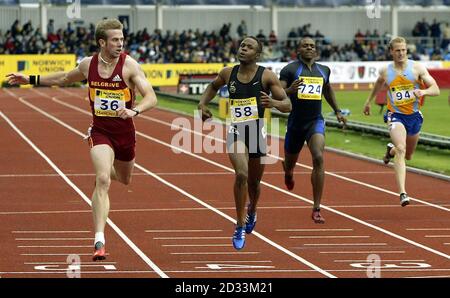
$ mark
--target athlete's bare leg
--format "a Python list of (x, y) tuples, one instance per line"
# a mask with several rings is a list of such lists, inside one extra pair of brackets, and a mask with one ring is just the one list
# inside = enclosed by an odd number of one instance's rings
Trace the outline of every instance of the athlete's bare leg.
[(92, 207), (94, 223), (94, 228), (96, 233), (100, 232), (103, 233), (108, 215), (110, 203), (108, 193), (111, 181), (111, 173), (114, 161), (114, 153), (111, 147), (105, 144), (97, 145), (91, 148), (90, 155), (95, 169), (96, 179), (95, 188), (92, 197)]
[(284, 153), (285, 157), (284, 162), (283, 161), (284, 165), (285, 174), (291, 176), (293, 176), (294, 169), (300, 153), (292, 154), (285, 151)]
[(244, 143), (240, 141), (236, 141), (234, 144), (234, 150), (230, 150), (228, 154), (230, 160), (232, 164), (235, 171), (234, 193), (235, 205), (236, 205), (237, 223), (238, 226), (245, 226), (245, 215), (246, 217), (245, 207), (247, 198), (248, 188), (248, 168), (249, 156)]
[(414, 135), (408, 135), (406, 138), (406, 150), (405, 159), (407, 160), (411, 160), (412, 156), (415, 151), (419, 138), (419, 133), (418, 133)]
[(311, 176), (311, 181), (313, 189), (314, 208), (320, 208), (320, 204), (322, 196), (324, 183), (324, 177), (323, 154), (325, 144), (324, 135), (320, 134), (314, 134), (308, 142), (308, 146), (312, 156), (313, 168)]
[(111, 179), (115, 180), (125, 185), (127, 185), (131, 183), (133, 168), (134, 170), (135, 159), (132, 160), (128, 162), (122, 161), (116, 159), (114, 161), (111, 173)]
[(399, 193), (406, 193), (405, 187), (406, 173), (405, 154), (406, 156), (406, 134), (407, 136), (406, 130), (403, 124), (398, 122), (388, 124), (390, 125), (390, 134), (392, 142), (395, 147), (391, 151), (395, 151), (394, 163), (394, 167), (396, 179), (399, 191)]
[(265, 164), (261, 164), (261, 158), (251, 158), (249, 160), (248, 171), (249, 169), (248, 176), (248, 189), (249, 199), (250, 203), (248, 209), (248, 213), (253, 214), (257, 211), (257, 204), (259, 200), (260, 192), (260, 182), (262, 178), (264, 172)]

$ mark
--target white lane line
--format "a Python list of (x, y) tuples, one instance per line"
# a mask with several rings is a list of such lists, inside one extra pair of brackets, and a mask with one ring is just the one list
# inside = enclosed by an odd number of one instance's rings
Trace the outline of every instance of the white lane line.
[(355, 238), (370, 238), (370, 236), (289, 236), (289, 238), (294, 239), (338, 239)]
[(50, 231), (12, 231), (12, 233), (23, 234), (52, 234), (56, 233), (58, 234), (65, 233), (63, 234), (76, 233), (93, 233), (90, 231), (52, 231), (48, 230)]
[(19, 248), (91, 248), (94, 246), (90, 245), (44, 245), (40, 246), (16, 246)]
[(69, 241), (74, 240), (72, 241), (79, 240), (94, 240), (93, 236), (92, 238), (15, 238), (15, 240), (20, 241)]
[(414, 231), (450, 231), (450, 228), (408, 228), (405, 230)]
[(425, 235), (426, 238), (450, 238), (450, 235)]
[(227, 263), (272, 263), (272, 261), (270, 260), (201, 260), (199, 261), (180, 261), (180, 263), (190, 264), (205, 263), (213, 263), (215, 264), (220, 263), (218, 264)]
[(298, 232), (307, 231), (305, 232), (314, 231), (312, 232), (321, 231), (353, 231), (353, 229), (349, 229), (351, 228), (347, 229), (276, 229), (276, 231), (281, 232)]
[[(34, 150), (65, 180), (65, 182), (75, 190), (90, 207), (92, 204), (89, 198), (59, 169), (31, 140), (14, 125), (9, 118), (0, 111), (0, 115)], [(108, 217), (107, 222), (126, 243), (142, 258), (144, 262), (148, 265), (159, 275), (164, 278), (168, 278), (169, 277), (141, 251)], [(83, 136), (82, 133), (70, 128), (70, 130), (76, 133), (81, 136)], [(41, 112), (47, 113), (41, 110)], [(26, 103), (25, 101), (22, 102)]]
[[(44, 262), (24, 262), (24, 265), (38, 265), (42, 264), (49, 265), (54, 265), (63, 264), (68, 265), (68, 263), (66, 262), (48, 262), (42, 261)], [(97, 262), (81, 262), (78, 264), (83, 265), (87, 265), (91, 264), (95, 265), (112, 264), (118, 264), (115, 262), (110, 262), (102, 261), (101, 263)]]
[[(57, 174), (2, 174), (1, 176), (0, 174), (0, 178), (33, 178), (54, 177), (61, 177)], [(87, 176), (93, 176), (96, 174), (67, 174), (66, 176), (70, 177)]]
[(188, 230), (145, 230), (146, 233), (176, 233), (180, 232), (183, 233), (195, 233), (197, 232), (201, 233), (206, 232), (221, 232), (224, 230), (192, 230), (186, 229)]
[[(241, 273), (311, 273), (315, 270), (284, 269), (277, 269), (255, 270), (242, 270), (242, 269), (238, 271)], [(92, 274), (96, 275), (103, 274), (113, 275), (118, 274), (141, 274), (146, 273), (151, 274), (155, 272), (151, 271), (140, 271), (134, 270), (136, 271), (82, 271), (82, 275)], [(62, 269), (57, 271), (29, 272), (24, 271), (8, 272), (0, 272), (2, 275), (8, 274), (12, 275), (29, 274), (46, 275), (44, 274), (55, 275), (62, 274), (67, 275), (66, 269)], [(379, 269), (383, 272), (390, 272), (394, 273), (399, 272), (438, 272), (442, 271), (445, 272), (450, 271), (450, 269)], [(167, 273), (174, 273), (178, 274), (183, 273), (211, 273), (211, 270), (167, 270)], [(343, 270), (328, 270), (330, 271), (339, 273), (340, 272), (359, 272), (362, 274), (361, 277), (367, 277), (366, 275), (367, 269), (345, 269)], [(214, 270), (215, 273), (236, 273), (236, 270)], [(445, 277), (444, 275), (440, 275), (436, 277)]]
[[(162, 176), (212, 176), (225, 175), (229, 176), (234, 174), (233, 173), (225, 172), (155, 172), (155, 174)], [(0, 178), (32, 178), (39, 177), (37, 178), (52, 177), (59, 177), (59, 174), (0, 174)], [(74, 173), (72, 174), (66, 174), (66, 176), (71, 177), (93, 177), (96, 175), (93, 173)], [(276, 171), (268, 171), (263, 173), (265, 175), (284, 175), (284, 172)], [(141, 176), (146, 176), (146, 173), (132, 173), (132, 177)], [(308, 172), (294, 172), (294, 174), (299, 175), (309, 175), (310, 171)], [(356, 171), (354, 172), (347, 172), (345, 173), (357, 174), (361, 174), (365, 173)], [(378, 172), (369, 172), (367, 174), (375, 174)], [(380, 172), (380, 174), (388, 174), (388, 172)], [(337, 171), (332, 173), (338, 173)]]
[(402, 277), (405, 278), (450, 278), (450, 275), (438, 275), (434, 276), (418, 276)]
[[(81, 273), (84, 275), (91, 274), (96, 275), (107, 274), (111, 275), (116, 274), (139, 274), (146, 273), (153, 274), (154, 276), (155, 272), (153, 271), (140, 271), (134, 270), (136, 271), (82, 271)], [(0, 274), (33, 274), (42, 275), (49, 274), (53, 275), (58, 274), (62, 274), (67, 275), (67, 268), (63, 268), (61, 269), (57, 269), (53, 271), (38, 271), (28, 272), (24, 271), (12, 272), (0, 272)], [(175, 273), (175, 271), (170, 272), (168, 271), (166, 272), (171, 273)], [(140, 278), (140, 276), (137, 277)]]
[[(236, 252), (230, 251), (228, 252), (195, 252), (169, 253), (172, 255), (238, 255), (255, 254), (260, 254), (260, 252)], [(315, 271), (317, 271), (316, 269)]]
[(158, 240), (193, 240), (210, 239), (230, 239), (230, 237), (153, 237), (153, 239)]
[[(359, 223), (366, 226), (413, 245), (450, 260), (450, 255), (446, 254), (442, 252), (404, 237), (387, 230), (364, 221), (360, 219), (337, 210), (324, 205), (322, 205), (322, 208), (329, 211)], [(194, 154), (186, 150), (172, 145), (142, 133), (136, 132), (137, 135), (177, 151), (182, 152), (197, 159), (199, 159), (223, 169), (234, 173), (234, 170), (228, 167), (199, 155)], [(261, 181), (261, 184), (285, 194), (296, 198), (313, 205), (313, 201), (266, 182)], [(256, 232), (253, 234), (260, 238), (264, 237), (266, 242), (270, 240)], [(152, 176), (164, 183), (162, 178), (151, 173)], [(68, 107), (72, 107), (74, 109), (78, 109), (77, 107), (67, 104)], [(85, 114), (90, 115), (88, 112), (79, 109)], [(40, 94), (43, 96), (49, 98), (50, 97), (42, 93)], [(232, 218), (227, 216), (228, 219), (234, 222)], [(299, 257), (292, 253), (293, 258)], [(218, 212), (223, 213), (216, 209), (214, 209), (216, 213)], [(302, 258), (301, 262), (306, 261)], [(314, 264), (307, 262), (312, 265), (315, 266)], [(54, 98), (52, 99), (56, 100), (58, 99)], [(203, 202), (199, 203), (203, 205)]]
[(165, 245), (161, 245), (164, 247), (230, 247), (233, 245), (231, 244), (169, 244)]
[(384, 246), (388, 244), (386, 243), (312, 243), (308, 244), (302, 244), (305, 246)]
[[(382, 259), (379, 261), (386, 262), (425, 262), (425, 260), (416, 260), (398, 259)], [(345, 262), (353, 263), (364, 262), (368, 262), (367, 259), (363, 259), (359, 260), (334, 260), (334, 262)]]
[[(71, 254), (82, 256), (88, 256), (92, 257), (92, 253), (49, 253), (25, 253), (23, 254), (19, 254), (22, 256), (66, 256), (66, 257)], [(106, 253), (107, 257), (109, 254), (110, 253)]]
[[(380, 271), (385, 273), (392, 272), (390, 273), (403, 272), (446, 272), (450, 271), (450, 269), (445, 268), (441, 269), (425, 269), (427, 268), (415, 269), (408, 268), (406, 269), (390, 269), (380, 268)], [(255, 270), (242, 270), (242, 269), (238, 271), (241, 273), (266, 273), (270, 272), (275, 273), (283, 272), (292, 273), (302, 273), (313, 272), (310, 270), (286, 269), (277, 269)], [(367, 269), (331, 269), (327, 271), (329, 271), (338, 273), (343, 272), (358, 272), (362, 274), (359, 278), (367, 278)], [(167, 273), (210, 273), (212, 270), (192, 270), (176, 271), (168, 270)], [(236, 273), (236, 270), (217, 270), (213, 272), (222, 273)]]
[[(208, 264), (208, 266), (197, 266), (193, 268), (196, 269), (209, 269), (214, 271), (218, 269), (223, 269), (220, 267), (226, 267), (232, 270), (236, 270), (236, 272), (241, 272), (242, 267), (238, 266), (228, 266), (224, 264), (216, 263), (214, 264)], [(276, 268), (276, 266), (258, 265), (257, 266), (254, 265), (249, 267), (256, 267), (260, 269), (260, 270), (264, 270), (265, 273), (266, 271), (266, 269), (271, 269)]]
[(386, 254), (401, 253), (405, 253), (405, 251), (326, 251), (324, 252), (320, 252), (318, 253), (325, 254), (374, 254), (372, 253), (381, 254)]
[(69, 210), (65, 211), (16, 211), (4, 212), (0, 212), (0, 215), (20, 215), (39, 214), (64, 214), (83, 213), (90, 213), (93, 211), (89, 210)]
[[(225, 218), (230, 222), (235, 223), (235, 219), (219, 210), (206, 203), (194, 196), (150, 171), (147, 169), (136, 163), (135, 167), (146, 173), (157, 180), (182, 194)], [(337, 277), (327, 272), (316, 265), (297, 255), (266, 237), (256, 231), (252, 234), (269, 244), (300, 262), (313, 269), (328, 277), (333, 278)], [(35, 110), (56, 122), (64, 127), (77, 134), (84, 137), (84, 134), (73, 128), (64, 122), (26, 101), (19, 97), (19, 101), (20, 101)], [(164, 274), (151, 260), (147, 258), (149, 262), (163, 274)], [(42, 96), (50, 98), (50, 97), (38, 91), (35, 91), (42, 95)], [(222, 166), (225, 170), (235, 172), (227, 167)], [(83, 111), (83, 113), (90, 115), (88, 112)], [(137, 132), (135, 133), (142, 135), (141, 133)], [(91, 202), (90, 201), (86, 196), (87, 201)], [(70, 181), (67, 177), (64, 178)], [(125, 235), (120, 231), (125, 237)]]
[(17, 238), (14, 240), (19, 241), (77, 241), (88, 240), (90, 241), (95, 239), (93, 238)]
[[(206, 176), (227, 175), (231, 175), (230, 173), (226, 172), (170, 172), (159, 172), (155, 174), (163, 176)], [(40, 177), (38, 178), (45, 177), (59, 177), (59, 174), (0, 174), (0, 178), (29, 178)], [(96, 175), (92, 173), (81, 174), (83, 173), (75, 174), (66, 174), (67, 177), (93, 177)], [(139, 176), (146, 176), (146, 173), (132, 173), (132, 177)], [(279, 174), (277, 173), (271, 173), (274, 174)]]
[[(201, 210), (206, 211), (210, 211), (206, 208), (202, 207), (197, 207), (193, 208), (155, 208), (151, 209), (147, 208), (141, 209), (111, 209), (109, 213), (130, 212), (154, 212), (165, 211), (169, 212), (178, 211), (199, 211)], [(91, 210), (56, 210), (51, 211), (12, 211), (0, 212), (0, 215), (17, 215), (40, 214), (60, 214), (83, 213), (91, 213)], [(330, 205), (327, 207), (334, 208), (364, 208), (364, 209), (376, 207), (389, 208), (398, 208), (398, 205), (352, 205), (348, 206), (336, 205)], [(310, 206), (260, 206), (259, 209), (273, 210), (276, 209), (310, 209)], [(234, 205), (229, 207), (224, 207), (216, 208), (219, 210), (233, 210), (235, 209)], [(408, 206), (414, 208), (422, 208), (426, 206), (415, 206)], [(215, 200), (206, 200), (212, 202)], [(147, 174), (144, 175), (148, 176)]]

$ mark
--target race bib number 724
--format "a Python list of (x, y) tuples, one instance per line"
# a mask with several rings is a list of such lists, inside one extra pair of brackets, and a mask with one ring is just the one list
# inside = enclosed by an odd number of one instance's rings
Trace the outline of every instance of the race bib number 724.
[(298, 99), (311, 100), (321, 100), (322, 94), (323, 82), (323, 78), (321, 77), (300, 77), (300, 79), (303, 79), (303, 83), (299, 86), (297, 94)]

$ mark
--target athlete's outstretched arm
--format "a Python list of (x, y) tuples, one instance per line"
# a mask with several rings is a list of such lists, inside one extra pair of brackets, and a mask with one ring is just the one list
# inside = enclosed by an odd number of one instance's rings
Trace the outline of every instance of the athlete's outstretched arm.
[(363, 112), (366, 115), (370, 115), (370, 108), (372, 100), (376, 97), (377, 93), (380, 92), (385, 83), (385, 78), (386, 68), (382, 68), (380, 71), (379, 75), (371, 93), (367, 99), (364, 105)]
[(337, 103), (334, 91), (332, 88), (330, 83), (329, 82), (323, 86), (323, 93), (326, 100), (331, 107), (334, 111), (337, 119), (340, 123), (341, 121), (345, 127), (347, 121), (345, 117), (342, 115)]
[(427, 69), (423, 65), (419, 64), (417, 64), (417, 68), (419, 72), (419, 78), (423, 80), (423, 81), (427, 87), (427, 89), (421, 90), (423, 89), (418, 89), (414, 90), (414, 94), (418, 97), (425, 96), (425, 95), (432, 96), (436, 96), (440, 95), (440, 90), (435, 80), (429, 73)]
[[(59, 72), (39, 77), (39, 82), (33, 83), (36, 85), (39, 83), (39, 85), (50, 86), (62, 86), (67, 85), (73, 83), (82, 81), (86, 79), (89, 62), (88, 58), (84, 58), (76, 68), (68, 72)], [(13, 85), (22, 84), (30, 84), (30, 76), (19, 73), (11, 73), (6, 76), (8, 84)], [(38, 80), (36, 79), (37, 73), (34, 80)]]
[(198, 109), (201, 114), (202, 120), (204, 121), (212, 117), (212, 113), (210, 111), (207, 107), (208, 103), (214, 98), (221, 87), (227, 83), (226, 77), (231, 73), (231, 68), (226, 67), (221, 70), (216, 78), (208, 85), (206, 89), (202, 95), (198, 105)]
[(266, 92), (261, 91), (261, 104), (266, 108), (270, 108), (274, 107), (281, 112), (289, 112), (292, 110), (292, 106), (291, 102), (286, 93), (281, 83), (276, 76), (272, 71), (266, 69), (263, 74), (262, 80), (264, 85), (268, 85), (272, 94), (272, 97), (265, 93)]
[(126, 66), (131, 72), (130, 80), (135, 86), (139, 92), (143, 97), (142, 99), (132, 110), (124, 108), (125, 109), (118, 110), (118, 115), (124, 119), (132, 117), (144, 112), (156, 106), (157, 104), (157, 98), (155, 93), (151, 85), (146, 78), (144, 73), (140, 65), (133, 59), (129, 59), (130, 63)]

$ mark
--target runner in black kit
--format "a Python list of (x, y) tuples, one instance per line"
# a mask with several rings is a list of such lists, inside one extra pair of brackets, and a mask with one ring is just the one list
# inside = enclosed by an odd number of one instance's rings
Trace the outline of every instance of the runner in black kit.
[[(256, 64), (262, 52), (262, 43), (254, 37), (247, 37), (241, 42), (238, 52), (239, 65), (223, 68), (213, 82), (209, 84), (202, 97), (198, 106), (204, 121), (212, 116), (206, 105), (216, 96), (217, 92), (223, 85), (227, 85), (230, 96), (229, 102), (231, 123), (228, 128), (227, 141), (228, 154), (235, 171), (234, 193), (237, 217), (236, 229), (233, 235), (233, 246), (237, 249), (243, 249), (245, 242), (245, 234), (253, 232), (256, 222), (256, 213), (260, 190), (260, 182), (264, 169), (264, 163), (261, 163), (261, 157), (266, 155), (266, 134), (264, 128), (264, 109), (274, 107), (282, 112), (290, 112), (291, 104), (276, 75), (271, 71)], [(250, 200), (246, 216), (245, 207), (248, 193)], [(272, 97), (267, 94), (272, 93)]]
[(317, 223), (324, 223), (325, 219), (320, 215), (320, 203), (322, 195), (324, 180), (323, 153), (325, 142), (324, 134), (325, 132), (325, 123), (321, 112), (322, 108), (322, 94), (335, 112), (337, 120), (345, 125), (346, 121), (337, 105), (334, 92), (329, 81), (330, 73), (330, 69), (326, 66), (315, 63), (316, 53), (315, 41), (310, 38), (303, 38), (298, 45), (298, 60), (289, 64), (282, 69), (280, 73), (280, 80), (282, 85), (286, 92), (290, 97), (292, 104), (292, 111), (289, 116), (285, 141), (285, 159), (283, 163), (283, 167), (285, 172), (285, 183), (288, 190), (292, 190), (294, 187), (293, 171), (304, 143), (306, 141), (312, 156), (313, 166), (311, 181), (313, 188), (313, 193), (314, 203), (312, 215), (312, 219)]

